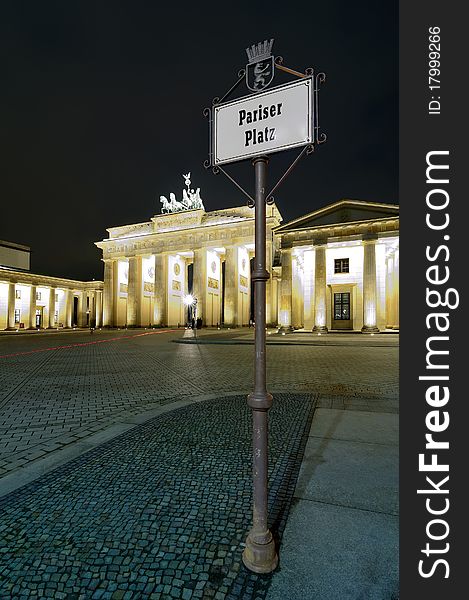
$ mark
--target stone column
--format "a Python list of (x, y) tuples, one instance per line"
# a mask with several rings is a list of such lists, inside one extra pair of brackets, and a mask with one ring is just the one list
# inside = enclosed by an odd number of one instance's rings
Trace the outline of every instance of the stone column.
[(399, 305), (398, 301), (399, 295), (399, 285), (398, 274), (399, 268), (398, 255), (398, 251), (389, 255), (386, 260), (386, 327), (392, 329), (399, 329)]
[(393, 285), (394, 291), (394, 320), (393, 329), (399, 329), (399, 248), (395, 251), (394, 258)]
[(194, 250), (194, 273), (193, 277), (194, 281), (193, 290), (193, 294), (197, 301), (197, 318), (203, 318), (203, 324), (205, 324), (205, 306), (206, 300), (207, 278), (207, 265), (206, 248), (199, 248)]
[(224, 325), (228, 327), (237, 327), (239, 320), (238, 310), (239, 290), (238, 252), (237, 246), (226, 247), (225, 256), (225, 282), (224, 317)]
[(56, 299), (56, 288), (51, 287), (49, 291), (49, 307), (48, 305), (49, 321), (48, 328), (50, 329), (58, 327), (55, 321)]
[(326, 285), (326, 246), (327, 242), (323, 241), (316, 241), (315, 244), (315, 294), (315, 312), (313, 332), (323, 333), (327, 333), (327, 308)]
[(31, 284), (30, 288), (30, 292), (29, 313), (29, 322), (28, 329), (36, 329), (36, 286)]
[(394, 321), (393, 312), (393, 271), (394, 267), (393, 262), (393, 255), (386, 257), (385, 265), (386, 267), (386, 299), (385, 303), (386, 311), (386, 328), (391, 328)]
[(303, 293), (302, 272), (303, 268), (301, 262), (302, 258), (300, 255), (296, 255), (292, 262), (292, 326), (296, 329), (303, 327)]
[(141, 313), (142, 279), (142, 256), (129, 257), (128, 293), (127, 296), (127, 327), (137, 327), (141, 325)]
[(7, 330), (11, 330), (15, 329), (14, 315), (16, 294), (15, 291), (15, 283), (10, 282), (8, 285), (8, 294), (7, 317)]
[(303, 297), (303, 304), (304, 326), (305, 330), (311, 331), (313, 328), (315, 323), (314, 306), (314, 279), (315, 275), (314, 266), (314, 253), (311, 249), (304, 252), (304, 274)]
[(274, 270), (271, 274), (271, 316), (272, 326), (278, 326), (278, 296), (279, 290), (278, 285), (279, 281), (278, 279), (278, 275)]
[(65, 327), (67, 328), (71, 328), (72, 326), (73, 308), (73, 294), (72, 290), (67, 289), (66, 291), (65, 289), (66, 298), (65, 303), (66, 301), (65, 316)]
[(113, 265), (113, 260), (104, 260), (104, 279), (103, 302), (103, 326), (108, 328), (116, 324), (113, 321), (113, 304), (115, 300), (114, 298)]
[(87, 297), (87, 291), (83, 291), (79, 295), (78, 308), (77, 323), (78, 327), (86, 327), (86, 317), (87, 305), (86, 301)]
[(112, 282), (113, 282), (112, 289), (112, 320), (114, 327), (125, 323), (119, 323), (119, 310), (120, 294), (119, 271), (119, 261), (114, 259), (112, 269), (113, 267), (113, 275)]
[(281, 250), (281, 258), (282, 272), (280, 286), (279, 325), (281, 330), (292, 330), (292, 253), (291, 248), (286, 248)]
[(96, 293), (94, 290), (89, 292), (89, 327), (96, 327)]
[(269, 278), (266, 282), (266, 326), (272, 325), (273, 321), (272, 302), (272, 265), (273, 261), (272, 250), (272, 243), (268, 241), (266, 243), (266, 269), (269, 274)]
[(167, 326), (168, 285), (168, 256), (165, 254), (155, 254), (154, 287), (154, 313), (153, 324), (160, 326)]
[(99, 289), (96, 292), (96, 327), (102, 327), (102, 293)]
[(363, 322), (362, 333), (374, 333), (379, 331), (377, 324), (377, 300), (376, 277), (376, 242), (377, 236), (370, 235), (363, 238), (364, 253), (363, 268)]

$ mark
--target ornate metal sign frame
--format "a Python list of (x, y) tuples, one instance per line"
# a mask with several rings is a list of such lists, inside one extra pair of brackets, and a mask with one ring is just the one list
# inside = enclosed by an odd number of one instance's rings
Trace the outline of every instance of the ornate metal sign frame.
[[(320, 130), (319, 119), (319, 92), (321, 85), (325, 83), (326, 77), (324, 72), (315, 73), (314, 68), (306, 68), (304, 73), (284, 66), (284, 57), (278, 56), (273, 59), (274, 68), (298, 78), (311, 78), (313, 86), (312, 107), (313, 124), (312, 122), (313, 138), (311, 143), (305, 144), (281, 177), (266, 196), (266, 203), (271, 204), (275, 202), (274, 194), (292, 171), (303, 156), (311, 155), (315, 151), (315, 146), (323, 144), (328, 140), (326, 134)], [(255, 45), (247, 50), (250, 61), (247, 67), (238, 71), (237, 80), (229, 90), (221, 97), (215, 97), (212, 101), (212, 106), (204, 109), (203, 114), (208, 119), (209, 127), (209, 146), (208, 157), (204, 162), (204, 167), (211, 170), (215, 174), (223, 173), (248, 199), (248, 206), (255, 207), (255, 200), (227, 171), (225, 166), (214, 164), (214, 123), (213, 118), (214, 110), (228, 100), (244, 79), (248, 88), (247, 75), (249, 64), (254, 64), (251, 58), (254, 54)], [(273, 74), (269, 82), (253, 92), (255, 94), (266, 89), (273, 79)], [(236, 162), (242, 162), (242, 160), (252, 160), (254, 157), (249, 157)], [(270, 49), (274, 40), (269, 40)], [(264, 55), (262, 60), (266, 60)], [(264, 154), (260, 151), (259, 155)]]

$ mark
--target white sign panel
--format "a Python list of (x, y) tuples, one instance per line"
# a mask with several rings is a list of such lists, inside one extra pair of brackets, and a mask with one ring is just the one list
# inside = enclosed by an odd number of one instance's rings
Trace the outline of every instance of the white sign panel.
[(214, 120), (213, 159), (214, 165), (238, 161), (244, 159), (310, 144), (313, 139), (313, 99), (312, 78), (305, 79), (281, 86), (253, 95), (222, 104), (214, 108)]

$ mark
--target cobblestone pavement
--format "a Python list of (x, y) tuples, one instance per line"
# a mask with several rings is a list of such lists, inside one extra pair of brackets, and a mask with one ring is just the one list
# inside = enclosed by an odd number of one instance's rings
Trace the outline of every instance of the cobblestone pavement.
[[(240, 561), (243, 542), (251, 521), (250, 418), (245, 399), (253, 378), (253, 347), (236, 341), (248, 340), (245, 332), (209, 333), (213, 341), (224, 336), (231, 344), (173, 344), (192, 332), (135, 331), (85, 332), (0, 336), (0, 478), (8, 479), (92, 437), (149, 410), (169, 410), (55, 469), (0, 499), (0, 599), (38, 597), (83, 599), (196, 598), (264, 600), (271, 578), (246, 572)], [(281, 539), (313, 411), (313, 406), (395, 414), (398, 408), (397, 369), (398, 350), (394, 336), (354, 337), (330, 336), (324, 344), (315, 339), (301, 343), (288, 342), (268, 347), (268, 387), (274, 394), (274, 407), (271, 412), (270, 513), (274, 534)], [(182, 401), (194, 403), (171, 410)], [(200, 400), (212, 393), (214, 400)]]
[[(170, 598), (263, 599), (271, 577), (254, 575), (243, 567), (240, 560), (245, 537), (250, 525), (251, 489), (251, 422), (244, 395), (198, 403), (155, 418), (82, 456), (0, 500), (0, 598), (33, 597), (111, 599)], [(309, 430), (315, 402), (313, 396), (280, 394), (270, 414), (270, 481), (269, 508), (274, 536), (281, 537)]]
[[(167, 342), (182, 338), (183, 332), (164, 333), (160, 332), (102, 331), (91, 336), (86, 332), (36, 335), (0, 336), (0, 477), (121, 421), (128, 416), (181, 399), (208, 393), (238, 392), (246, 393), (250, 390), (253, 376), (253, 348), (248, 345), (173, 344)], [(351, 347), (345, 338), (336, 335), (335, 346), (280, 345), (267, 347), (269, 391), (297, 391), (319, 394), (319, 407), (388, 412), (397, 412), (397, 370), (398, 348), (383, 335), (387, 346), (372, 347), (368, 336), (354, 336), (357, 342)], [(335, 339), (330, 335), (328, 344)]]

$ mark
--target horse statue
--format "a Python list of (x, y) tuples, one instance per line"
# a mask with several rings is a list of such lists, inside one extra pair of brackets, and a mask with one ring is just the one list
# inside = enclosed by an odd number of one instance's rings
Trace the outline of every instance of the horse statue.
[(184, 205), (180, 202), (176, 200), (175, 194), (171, 192), (170, 195), (170, 202), (171, 210), (172, 212), (176, 212), (181, 211), (185, 209)]
[(198, 188), (195, 192), (192, 188), (189, 192), (189, 196), (191, 203), (192, 207), (196, 209), (201, 209), (205, 210), (204, 207), (203, 202), (200, 196), (200, 188)]
[(169, 213), (171, 210), (171, 205), (170, 203), (164, 195), (161, 195), (160, 198), (160, 202), (162, 205), (161, 212), (162, 214), (167, 213)]

